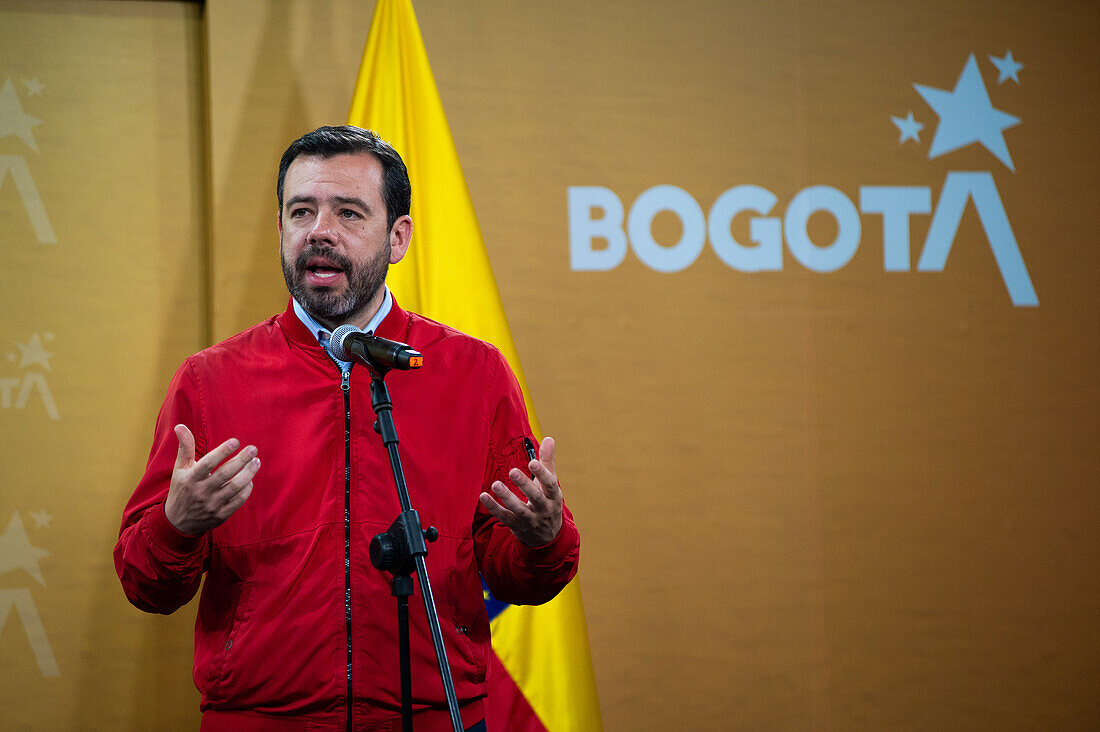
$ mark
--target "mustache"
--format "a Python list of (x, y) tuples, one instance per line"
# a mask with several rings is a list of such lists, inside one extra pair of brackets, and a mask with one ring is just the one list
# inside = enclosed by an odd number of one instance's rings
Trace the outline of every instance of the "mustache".
[(354, 269), (354, 265), (350, 259), (333, 248), (329, 247), (319, 246), (311, 244), (305, 247), (296, 258), (295, 263), (295, 269), (302, 272), (311, 257), (322, 257), (334, 263), (347, 273)]

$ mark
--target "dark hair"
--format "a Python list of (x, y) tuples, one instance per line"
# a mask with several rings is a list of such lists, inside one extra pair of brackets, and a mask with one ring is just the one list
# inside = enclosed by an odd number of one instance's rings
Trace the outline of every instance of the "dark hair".
[(405, 164), (394, 148), (372, 131), (353, 126), (323, 126), (298, 138), (283, 153), (280, 163), (277, 186), (277, 193), (280, 216), (282, 212), (285, 176), (292, 162), (300, 155), (328, 158), (336, 155), (364, 153), (372, 154), (381, 163), (383, 175), (382, 196), (387, 212), (387, 229), (391, 228), (397, 219), (409, 214), (411, 201), (411, 186)]

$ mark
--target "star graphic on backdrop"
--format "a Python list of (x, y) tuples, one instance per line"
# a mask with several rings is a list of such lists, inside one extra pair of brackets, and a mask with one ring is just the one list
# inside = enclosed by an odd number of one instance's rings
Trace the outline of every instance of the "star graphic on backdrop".
[(916, 90), (940, 118), (929, 152), (929, 160), (976, 142), (980, 144), (1011, 170), (1015, 171), (1002, 131), (1020, 123), (1020, 119), (993, 107), (975, 58), (971, 53), (952, 91), (914, 84)]
[(925, 126), (914, 119), (912, 111), (909, 111), (907, 117), (903, 118), (891, 116), (892, 121), (898, 129), (900, 133), (899, 144), (903, 143), (907, 140), (911, 139), (920, 144), (919, 132)]
[(0, 575), (20, 568), (24, 570), (41, 584), (46, 585), (37, 561), (47, 556), (50, 552), (31, 546), (18, 512), (14, 512), (5, 532), (0, 537)]
[(35, 523), (35, 528), (49, 528), (53, 517), (44, 510), (37, 512), (29, 512)]
[(52, 353), (45, 350), (39, 337), (38, 333), (34, 333), (31, 338), (29, 343), (25, 344), (16, 343), (16, 347), (21, 351), (21, 356), (19, 367), (24, 368), (36, 364), (41, 364), (47, 371), (51, 370), (48, 359), (52, 356)]
[(0, 92), (0, 139), (13, 134), (17, 136), (36, 152), (39, 151), (31, 129), (42, 121), (30, 116), (24, 112), (10, 77), (5, 82)]
[(1018, 85), (1019, 81), (1017, 74), (1020, 70), (1024, 68), (1024, 65), (1014, 60), (1011, 51), (1007, 50), (1004, 57), (989, 56), (990, 61), (995, 65), (999, 72), (998, 85), (999, 85), (1010, 79)]
[(28, 80), (24, 78), (23, 83), (27, 89), (28, 96), (40, 96), (45, 86), (36, 78)]

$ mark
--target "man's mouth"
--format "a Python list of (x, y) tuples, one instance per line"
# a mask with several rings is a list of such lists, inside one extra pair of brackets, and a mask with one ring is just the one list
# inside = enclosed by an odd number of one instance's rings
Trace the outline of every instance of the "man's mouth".
[(344, 268), (339, 265), (328, 258), (315, 256), (308, 259), (303, 268), (306, 274), (306, 279), (309, 284), (316, 285), (326, 285), (335, 283), (344, 273)]

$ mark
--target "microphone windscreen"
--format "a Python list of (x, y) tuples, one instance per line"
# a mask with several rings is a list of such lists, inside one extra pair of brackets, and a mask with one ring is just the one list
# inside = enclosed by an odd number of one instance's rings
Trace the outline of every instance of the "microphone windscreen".
[(345, 324), (336, 328), (332, 333), (329, 346), (331, 354), (338, 360), (347, 362), (352, 360), (351, 354), (347, 350), (344, 345), (346, 339), (350, 334), (363, 332), (358, 327), (352, 324)]

